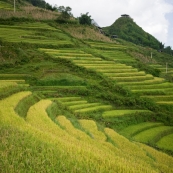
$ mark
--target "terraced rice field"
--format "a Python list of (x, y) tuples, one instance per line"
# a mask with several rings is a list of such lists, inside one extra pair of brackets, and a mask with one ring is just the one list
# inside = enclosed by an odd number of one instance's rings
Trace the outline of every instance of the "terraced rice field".
[(137, 134), (138, 134), (143, 131), (151, 128), (159, 126), (163, 126), (163, 123), (159, 123), (147, 122), (143, 122), (145, 123), (141, 123), (134, 125), (129, 126), (120, 131), (120, 133), (128, 137), (132, 137)]
[(145, 143), (154, 145), (161, 149), (173, 151), (172, 142), (173, 131), (173, 127), (171, 126), (164, 126), (164, 124), (162, 123), (157, 123), (147, 122), (143, 122), (145, 123), (141, 123), (134, 125), (129, 126), (120, 131), (120, 135), (121, 134), (129, 138), (131, 138), (134, 140)]
[(29, 85), (25, 83), (25, 80), (20, 80), (16, 79), (18, 80), (0, 80), (0, 100), (7, 96), (20, 90), (22, 90), (22, 88), (25, 88), (29, 86)]
[(168, 131), (173, 131), (173, 127), (171, 126), (160, 126), (156, 127), (150, 128), (140, 132), (140, 133), (137, 134), (133, 136), (133, 139), (137, 141), (143, 142), (144, 143), (148, 143), (154, 139), (155, 137), (160, 136)]
[[(148, 97), (155, 100), (156, 97), (160, 97), (160, 101), (156, 100), (157, 104), (167, 104), (171, 105), (173, 101), (173, 100), (170, 99), (173, 97), (173, 84), (167, 82), (162, 78), (154, 77), (150, 74), (147, 74), (143, 71), (139, 71), (131, 66), (127, 65), (123, 63), (120, 63), (122, 58), (124, 62), (130, 60), (135, 61), (133, 58), (119, 50), (109, 51), (111, 50), (101, 50), (103, 51), (98, 50), (98, 52), (108, 58), (111, 60), (103, 60), (102, 58), (96, 57), (81, 50), (63, 49), (59, 50), (51, 49), (40, 49), (40, 50), (44, 51), (54, 57), (65, 58), (72, 61), (75, 64), (79, 66), (94, 70), (97, 72), (101, 73), (105, 76), (128, 88), (133, 93), (137, 94), (141, 96)], [(99, 43), (103, 45), (105, 44), (101, 43)], [(117, 61), (118, 58), (120, 61)], [(163, 96), (163, 101), (162, 99)]]
[(173, 145), (172, 147), (173, 141), (173, 133), (171, 134), (166, 135), (162, 138), (156, 143), (159, 148), (167, 150), (173, 151)]
[(102, 116), (105, 118), (115, 117), (119, 117), (127, 115), (131, 115), (141, 113), (151, 113), (152, 115), (152, 112), (148, 110), (112, 110), (110, 111), (105, 111)]
[(5, 82), (7, 81), (1, 81), (0, 79), (0, 92), (2, 92), (2, 93), (10, 89), (18, 86), (18, 84), (17, 83), (13, 81), (12, 82), (10, 81)]
[(90, 103), (86, 101), (88, 100), (83, 99), (80, 97), (64, 97), (60, 98), (56, 98), (56, 100), (57, 100), (63, 105), (67, 106), (69, 110), (73, 111), (75, 113), (84, 113), (96, 111), (103, 111), (112, 109), (112, 106), (111, 105), (107, 105), (100, 103)]
[[(82, 50), (64, 49), (54, 50), (56, 49), (40, 49), (40, 50), (45, 52), (55, 58), (65, 58), (72, 61), (72, 62), (78, 66), (85, 67), (85, 68), (94, 70), (113, 80), (114, 80), (120, 84), (126, 86), (134, 93), (141, 95), (153, 97), (160, 95), (164, 96), (167, 94), (171, 95), (170, 94), (173, 85), (167, 82), (166, 81), (165, 83), (163, 78), (159, 78), (153, 77), (153, 76), (142, 71), (139, 71), (131, 66), (127, 66), (126, 64), (118, 63), (115, 62), (113, 57), (108, 57), (113, 60), (103, 60), (102, 58), (96, 57), (91, 54), (86, 53)], [(116, 116), (120, 116), (119, 115), (118, 111), (121, 112), (126, 112), (128, 113), (127, 114), (131, 114), (133, 111), (137, 113), (137, 110), (117, 110), (116, 115)], [(88, 108), (84, 108), (87, 106), (84, 103), (82, 106), (84, 111), (92, 110), (92, 107)], [(79, 108), (81, 106), (76, 105), (74, 105), (74, 106), (69, 109), (72, 109)], [(167, 101), (165, 98), (164, 103), (166, 103), (172, 104), (172, 100)], [(113, 52), (108, 51), (108, 55), (113, 55)], [(126, 56), (122, 52), (122, 56)], [(160, 104), (164, 104), (160, 100)], [(92, 104), (87, 105), (90, 106), (94, 104)], [(121, 113), (123, 114), (122, 115), (126, 114), (126, 113)], [(120, 51), (117, 52), (120, 54)], [(116, 55), (116, 51), (114, 51), (115, 53)], [(142, 111), (144, 110), (140, 110), (140, 112)], [(157, 101), (159, 104), (158, 100)]]
[[(9, 26), (1, 25), (0, 28), (0, 36), (2, 39), (2, 40), (15, 43), (23, 43), (38, 44), (41, 46), (46, 45), (59, 46), (64, 46), (73, 47), (73, 43), (71, 41), (70, 37), (69, 37), (60, 30), (52, 27), (47, 24), (39, 23), (34, 23), (30, 24), (24, 24), (14, 25), (10, 27)], [(26, 29), (27, 27), (27, 31)], [(51, 30), (51, 34), (50, 32)]]
[(88, 120), (82, 119), (80, 120), (79, 121), (79, 122), (84, 129), (90, 133), (91, 137), (95, 140), (102, 141), (106, 141), (107, 139), (107, 138), (103, 132), (99, 131), (97, 126), (95, 122), (92, 120)]
[(173, 75), (173, 68), (169, 67), (167, 67), (169, 66), (165, 64), (165, 66), (158, 64), (151, 64), (150, 66), (155, 68), (156, 69), (160, 70), (162, 74), (168, 74)]
[(0, 9), (3, 10), (13, 10), (14, 8), (12, 7), (14, 6), (6, 2), (2, 1), (0, 1)]
[[(99, 131), (95, 122), (90, 120), (83, 119), (78, 121), (85, 130), (90, 132), (91, 136), (87, 135), (85, 132), (75, 128), (67, 118), (62, 115), (58, 115), (56, 119), (59, 122), (60, 126), (52, 121), (48, 116), (46, 110), (48, 106), (52, 104), (52, 101), (48, 100), (41, 100), (33, 105), (28, 109), (27, 116), (25, 120), (19, 116), (17, 114), (14, 110), (19, 101), (33, 93), (27, 91), (14, 94), (0, 101), (1, 119), (0, 117), (1, 133), (1, 141), (0, 145), (3, 150), (0, 158), (7, 162), (2, 162), (1, 167), (4, 168), (8, 164), (13, 163), (11, 167), (6, 167), (6, 172), (15, 172), (20, 170), (22, 172), (31, 171), (61, 172), (65, 170), (69, 170), (73, 172), (96, 172), (99, 170), (100, 173), (105, 172), (120, 172), (124, 173), (133, 171), (134, 172), (139, 172), (144, 173), (151, 172), (156, 173), (165, 171), (170, 173), (173, 169), (173, 158), (163, 153), (141, 144), (131, 142), (111, 129), (105, 127), (104, 131)], [(68, 97), (60, 99), (66, 101), (73, 100), (73, 101), (82, 99), (79, 97)], [(29, 163), (30, 167), (26, 167), (18, 163)], [(112, 142), (108, 142), (107, 138), (111, 139)], [(51, 169), (49, 163), (51, 163)]]
[(112, 49), (112, 51), (108, 50), (104, 50), (102, 51), (98, 50), (98, 53), (103, 54), (101, 55), (109, 59), (113, 60), (118, 63), (126, 63), (124, 64), (128, 63), (132, 63), (136, 61), (133, 57), (122, 51), (118, 50), (114, 51), (116, 50), (113, 51)]
[(111, 49), (118, 50), (122, 50), (127, 49), (127, 47), (119, 44), (113, 43), (108, 43), (100, 42), (96, 42), (86, 41), (87, 44), (94, 48), (109, 49), (107, 50)]

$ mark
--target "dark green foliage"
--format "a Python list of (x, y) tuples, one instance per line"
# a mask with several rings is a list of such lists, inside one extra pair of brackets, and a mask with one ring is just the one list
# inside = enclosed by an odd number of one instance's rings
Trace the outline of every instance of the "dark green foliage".
[(79, 23), (83, 25), (91, 25), (91, 22), (92, 20), (90, 15), (88, 15), (89, 13), (88, 12), (85, 14), (81, 14), (81, 16), (79, 18)]
[(34, 96), (33, 94), (21, 100), (16, 107), (15, 110), (19, 116), (23, 117), (21, 118), (26, 118), (27, 114), (29, 108), (37, 102), (39, 101), (39, 99), (35, 94)]
[(25, 0), (27, 1), (33, 5), (34, 6), (42, 8), (53, 11), (57, 10), (55, 5), (53, 8), (53, 6), (48, 3), (47, 3), (43, 0)]
[(147, 33), (132, 20), (134, 19), (122, 17), (118, 19), (117, 19), (111, 26), (103, 28), (104, 31), (110, 35), (118, 35), (118, 38), (124, 39), (124, 40), (132, 42), (138, 45), (151, 47), (155, 49), (159, 49), (160, 43), (158, 40), (148, 33)]
[(1, 100), (11, 95), (21, 91), (24, 91), (26, 89), (23, 87), (17, 86), (10, 89), (11, 90), (7, 90), (5, 91), (0, 93), (0, 100)]
[(60, 16), (58, 17), (56, 21), (59, 23), (68, 23), (69, 22), (71, 17), (72, 17), (71, 9), (72, 10), (70, 7), (59, 6), (61, 7), (58, 7), (58, 11), (61, 12)]
[(173, 51), (170, 46), (168, 46), (164, 48), (163, 51), (164, 52), (168, 54), (173, 55)]
[(150, 113), (134, 113), (136, 114), (129, 115), (125, 115), (120, 117), (116, 117), (104, 118), (105, 124), (108, 127), (118, 130), (120, 130), (130, 125), (134, 125), (142, 122), (148, 121), (152, 121), (154, 119), (155, 115), (156, 114)]

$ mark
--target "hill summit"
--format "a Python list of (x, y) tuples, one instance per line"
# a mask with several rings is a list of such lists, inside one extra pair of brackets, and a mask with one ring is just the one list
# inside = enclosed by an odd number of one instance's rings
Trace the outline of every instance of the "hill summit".
[(147, 46), (151, 47), (155, 49), (159, 49), (160, 42), (154, 37), (148, 33), (144, 31), (141, 27), (136, 24), (130, 16), (125, 14), (126, 15), (121, 15), (121, 17), (116, 20), (111, 26), (105, 27), (102, 29), (109, 35), (115, 35), (124, 40), (132, 42), (138, 45)]

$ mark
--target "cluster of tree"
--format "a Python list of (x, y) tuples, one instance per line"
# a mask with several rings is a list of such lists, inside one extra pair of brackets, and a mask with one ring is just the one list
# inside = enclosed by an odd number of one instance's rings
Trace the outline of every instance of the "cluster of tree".
[[(65, 23), (68, 22), (71, 17), (73, 17), (73, 16), (72, 12), (71, 14), (72, 8), (68, 6), (67, 7), (61, 6), (53, 5), (55, 6), (50, 5), (50, 4), (43, 0), (25, 0), (30, 3), (34, 6), (41, 8), (48, 9), (46, 10), (56, 11), (61, 13), (57, 20), (57, 21), (61, 23)], [(78, 22), (83, 25), (90, 25), (92, 24), (92, 20), (91, 17), (88, 12), (85, 14), (81, 14), (81, 16), (77, 18)]]
[(73, 15), (71, 12), (72, 9), (68, 6), (66, 7), (62, 6), (58, 6), (60, 7), (57, 7), (57, 11), (61, 13), (57, 20), (58, 22), (63, 23), (67, 22)]
[(161, 41), (160, 46), (160, 51), (163, 52), (164, 52), (173, 56), (173, 51), (171, 47), (169, 46), (165, 47), (165, 46)]
[[(57, 21), (61, 23), (65, 23), (68, 22), (68, 21), (73, 15), (71, 12), (72, 9), (69, 7), (59, 6), (58, 8), (57, 6), (57, 11), (61, 13), (57, 20)], [(91, 17), (88, 12), (85, 14), (81, 14), (81, 16), (77, 18), (77, 19), (79, 23), (79, 24), (84, 25), (90, 25), (92, 24), (92, 20)]]
[(57, 11), (57, 9), (56, 5), (54, 6), (51, 5), (43, 0), (25, 0), (30, 3), (34, 6), (41, 8), (42, 8), (53, 11)]
[(79, 23), (83, 25), (91, 25), (92, 20), (90, 15), (88, 15), (89, 13), (88, 12), (85, 14), (81, 14), (81, 16), (77, 19), (79, 19)]

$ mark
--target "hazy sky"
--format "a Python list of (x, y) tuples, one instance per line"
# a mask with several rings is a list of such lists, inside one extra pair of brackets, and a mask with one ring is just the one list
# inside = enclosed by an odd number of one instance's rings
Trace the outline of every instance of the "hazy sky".
[(147, 32), (151, 34), (157, 38), (160, 42), (165, 43), (165, 46), (171, 46), (173, 50), (173, 0), (45, 0), (52, 5), (62, 6), (70, 6), (72, 9), (72, 13), (75, 17), (79, 17), (81, 13), (89, 12), (89, 15), (97, 22), (99, 26), (103, 27), (105, 26), (109, 26), (115, 22), (115, 20), (121, 16), (121, 14), (129, 14), (139, 26), (143, 28)]

